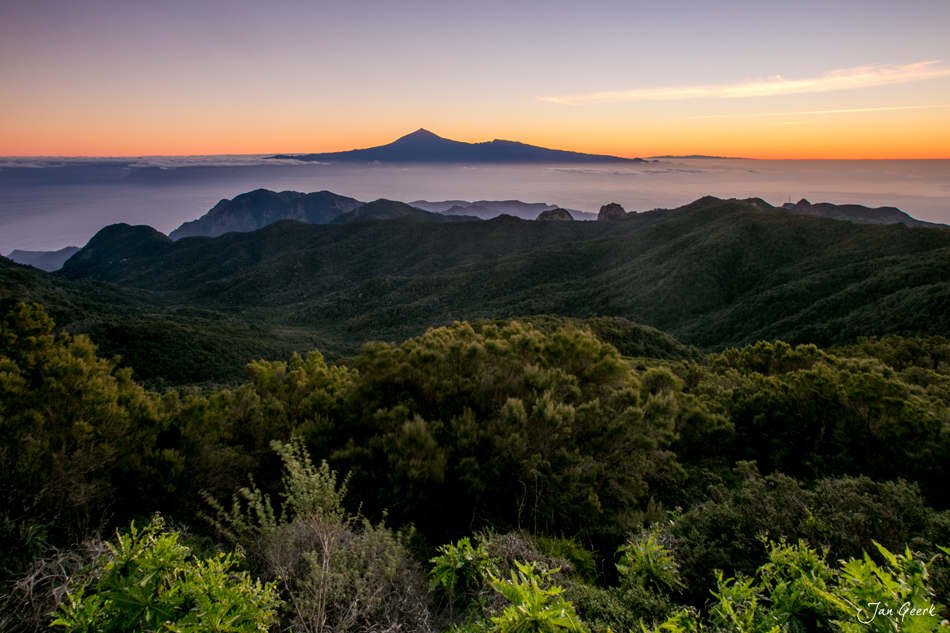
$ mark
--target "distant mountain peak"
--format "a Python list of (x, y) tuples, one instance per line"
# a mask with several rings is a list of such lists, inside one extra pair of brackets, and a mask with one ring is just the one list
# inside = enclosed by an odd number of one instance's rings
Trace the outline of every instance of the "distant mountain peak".
[(443, 138), (423, 128), (421, 128), (396, 140), (399, 141), (414, 139), (437, 139), (442, 140)]
[(648, 162), (638, 158), (633, 159), (544, 148), (515, 141), (497, 139), (487, 142), (469, 143), (441, 137), (425, 129), (421, 128), (386, 145), (340, 152), (299, 155), (278, 155), (271, 158), (293, 158), (300, 161), (331, 162), (397, 163), (402, 162), (435, 163), (497, 163), (501, 164), (562, 163), (602, 163), (625, 162), (641, 163)]

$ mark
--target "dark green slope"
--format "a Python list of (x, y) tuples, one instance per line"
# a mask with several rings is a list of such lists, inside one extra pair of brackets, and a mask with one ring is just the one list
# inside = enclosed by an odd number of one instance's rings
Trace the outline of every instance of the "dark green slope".
[(141, 249), (138, 242), (144, 234), (159, 242), (163, 236), (149, 228), (114, 225), (100, 231), (60, 272), (69, 279), (93, 278), (145, 289), (182, 292), (186, 298), (204, 303), (254, 305), (278, 305), (301, 301), (366, 280), (381, 277), (410, 277), (430, 274), (468, 264), (480, 263), (541, 247), (596, 238), (627, 229), (600, 223), (557, 223), (556, 227), (504, 216), (488, 221), (454, 223), (431, 223), (410, 216), (383, 222), (355, 222), (338, 225), (309, 225), (285, 220), (251, 233), (231, 233), (215, 238), (187, 238), (150, 249)]
[(822, 219), (756, 211), (741, 203), (726, 202), (612, 238), (537, 249), (516, 256), (462, 267), (432, 276), (369, 281), (319, 297), (316, 301), (296, 306), (286, 316), (296, 323), (349, 325), (355, 332), (365, 328), (397, 340), (406, 323), (445, 323), (454, 319), (552, 313), (581, 318), (617, 316), (656, 327), (686, 342), (712, 349), (777, 337), (794, 342), (841, 343), (872, 335), (946, 335), (950, 330), (947, 299), (950, 294), (950, 234), (944, 231), (893, 226), (864, 226)]
[(228, 314), (186, 305), (173, 296), (89, 280), (69, 280), (0, 258), (0, 313), (6, 314), (18, 303), (40, 303), (57, 324), (57, 332), (88, 335), (99, 348), (102, 357), (122, 356), (124, 365), (133, 367), (137, 379), (147, 381), (156, 387), (167, 381), (177, 384), (185, 383), (242, 381), (245, 377), (243, 367), (249, 362), (263, 358), (288, 358), (293, 352), (315, 349), (334, 351), (338, 345), (307, 328), (294, 328), (271, 323), (254, 315)]
[(466, 215), (443, 215), (422, 210), (401, 202), (384, 199), (380, 199), (365, 204), (333, 219), (331, 223), (338, 224), (371, 220), (386, 220), (409, 216), (435, 222), (453, 222), (480, 221), (478, 217)]
[(103, 230), (63, 268), (64, 276), (105, 280), (133, 288), (178, 310), (187, 305), (223, 319), (318, 337), (331, 356), (353, 353), (366, 339), (401, 340), (455, 320), (553, 314), (576, 319), (619, 318), (657, 328), (686, 343), (711, 350), (776, 337), (793, 343), (844, 344), (863, 336), (949, 334), (950, 321), (950, 231), (849, 223), (776, 211), (757, 201), (703, 199), (679, 209), (638, 214), (619, 222), (536, 223), (505, 217), (483, 222), (435, 223), (413, 218), (319, 226), (283, 221), (254, 232), (210, 238), (187, 238), (174, 243), (147, 228), (118, 226)]

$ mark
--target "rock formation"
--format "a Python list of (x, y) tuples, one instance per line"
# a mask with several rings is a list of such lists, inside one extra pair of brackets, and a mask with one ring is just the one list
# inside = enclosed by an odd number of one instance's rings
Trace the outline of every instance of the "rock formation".
[(538, 221), (574, 221), (573, 217), (567, 210), (560, 208), (545, 211), (538, 215), (536, 219)]
[(626, 213), (622, 206), (616, 203), (609, 203), (609, 204), (602, 206), (597, 217), (597, 221), (610, 221), (622, 219), (626, 214)]

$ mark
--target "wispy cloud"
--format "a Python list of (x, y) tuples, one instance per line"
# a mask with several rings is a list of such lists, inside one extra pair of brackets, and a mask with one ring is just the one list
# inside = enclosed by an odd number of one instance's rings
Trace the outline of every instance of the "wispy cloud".
[(926, 105), (924, 106), (902, 106), (871, 108), (811, 111), (791, 112), (769, 113), (755, 113), (728, 115), (710, 115), (691, 117), (689, 118), (702, 119), (735, 118), (745, 118), (751, 116), (782, 116), (836, 114), (848, 113), (871, 112), (897, 110), (924, 109), (929, 108), (944, 108), (949, 106), (942, 106)]
[(737, 98), (781, 95), (842, 90), (916, 81), (950, 76), (950, 68), (940, 67), (942, 59), (906, 65), (867, 65), (853, 68), (830, 71), (816, 78), (798, 79), (786, 79), (780, 76), (734, 84), (682, 87), (656, 88), (551, 97), (537, 97), (543, 101), (571, 105), (660, 100), (677, 100), (703, 98)]

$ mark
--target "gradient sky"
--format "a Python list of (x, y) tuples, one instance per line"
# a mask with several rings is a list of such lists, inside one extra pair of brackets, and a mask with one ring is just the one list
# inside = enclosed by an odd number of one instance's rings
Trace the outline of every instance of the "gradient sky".
[(0, 156), (118, 156), (326, 152), (380, 145), (422, 127), (448, 138), (471, 142), (501, 138), (561, 149), (634, 157), (667, 154), (703, 154), (774, 158), (950, 158), (950, 0), (893, 2), (834, 0), (788, 2), (736, 1), (483, 2), (258, 0), (4, 0), (0, 5)]

